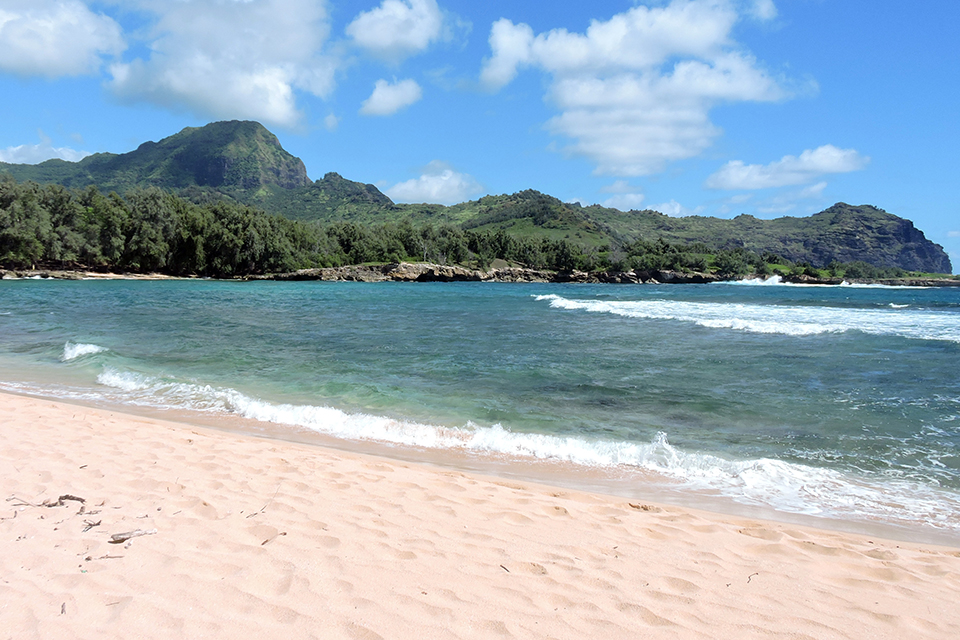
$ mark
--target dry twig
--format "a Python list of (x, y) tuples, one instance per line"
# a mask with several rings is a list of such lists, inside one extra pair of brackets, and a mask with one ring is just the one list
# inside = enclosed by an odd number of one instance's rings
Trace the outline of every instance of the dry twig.
[(82, 531), (84, 533), (95, 527), (99, 526), (102, 522), (102, 519), (96, 522), (92, 522), (88, 520), (84, 520), (85, 525), (86, 525)]
[(112, 544), (118, 544), (126, 541), (132, 538), (147, 535), (153, 535), (157, 533), (157, 529), (155, 529), (145, 530), (139, 529), (128, 532), (113, 534), (112, 533), (111, 538), (108, 542)]

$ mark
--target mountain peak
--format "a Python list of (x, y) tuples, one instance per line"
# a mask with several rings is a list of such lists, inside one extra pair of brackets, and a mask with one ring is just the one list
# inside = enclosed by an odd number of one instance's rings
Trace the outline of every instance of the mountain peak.
[(4, 169), (18, 179), (57, 183), (80, 189), (94, 183), (102, 190), (126, 191), (134, 187), (151, 186), (175, 190), (205, 187), (225, 192), (254, 191), (267, 187), (295, 188), (311, 184), (302, 160), (284, 150), (276, 136), (257, 122), (235, 120), (211, 123), (200, 127), (188, 127), (173, 135), (156, 142), (145, 142), (132, 152), (122, 154), (98, 153), (77, 162), (56, 161), (32, 165), (4, 165)]
[(174, 135), (154, 143), (145, 143), (133, 152), (117, 157), (114, 162), (122, 159), (142, 168), (147, 179), (158, 186), (172, 188), (184, 188), (192, 186), (252, 190), (271, 185), (287, 188), (306, 186), (310, 181), (302, 161), (284, 150), (276, 136), (257, 122), (237, 120), (211, 123), (202, 127), (188, 127)]

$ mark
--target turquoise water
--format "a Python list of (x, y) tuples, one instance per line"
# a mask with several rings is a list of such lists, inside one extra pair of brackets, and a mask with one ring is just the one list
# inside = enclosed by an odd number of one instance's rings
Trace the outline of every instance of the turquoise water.
[(722, 496), (739, 504), (854, 521), (909, 525), (960, 537), (960, 291), (945, 289), (771, 286), (730, 284), (645, 286), (460, 283), (446, 284), (166, 281), (1, 281), (0, 286), (0, 389), (76, 400), (247, 418), (295, 432), (313, 431), (349, 440), (367, 440), (529, 461), (560, 460), (591, 471), (645, 470), (693, 492)]

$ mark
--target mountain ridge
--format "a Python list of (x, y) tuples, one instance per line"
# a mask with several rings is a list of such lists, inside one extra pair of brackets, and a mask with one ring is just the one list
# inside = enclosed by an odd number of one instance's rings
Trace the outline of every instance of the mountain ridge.
[(832, 262), (862, 261), (876, 266), (934, 273), (952, 273), (952, 264), (942, 247), (927, 239), (912, 222), (871, 205), (851, 205), (840, 202), (815, 215), (762, 220), (746, 214), (730, 219), (696, 216), (673, 218), (652, 210), (625, 211), (594, 205), (571, 204), (534, 190), (488, 196), (450, 206), (427, 204), (396, 204), (374, 185), (351, 181), (332, 171), (315, 181), (310, 179), (302, 160), (285, 151), (276, 136), (257, 122), (228, 121), (187, 128), (158, 142), (146, 142), (126, 154), (98, 153), (76, 162), (52, 159), (36, 165), (0, 164), (0, 171), (18, 179), (82, 189), (92, 184), (102, 191), (123, 193), (153, 185), (196, 202), (222, 199), (252, 206), (293, 219), (326, 223), (349, 222), (368, 224), (408, 220), (415, 223), (447, 223), (468, 229), (570, 240), (591, 248), (625, 246), (640, 240), (703, 244), (720, 249), (741, 248), (759, 253), (767, 252), (794, 261), (822, 267)]

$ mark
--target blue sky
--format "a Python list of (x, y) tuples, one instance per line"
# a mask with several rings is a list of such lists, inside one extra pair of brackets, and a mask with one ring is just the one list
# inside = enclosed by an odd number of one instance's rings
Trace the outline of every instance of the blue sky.
[(571, 201), (660, 210), (670, 215), (806, 216), (839, 201), (874, 205), (914, 221), (928, 238), (944, 246), (960, 269), (960, 162), (960, 45), (955, 44), (960, 4), (954, 1), (710, 0), (555, 2), (432, 0), (0, 0), (0, 161), (35, 163), (54, 156), (74, 160), (99, 150), (122, 153), (189, 127), (225, 119), (256, 119), (276, 133), (287, 150), (302, 158), (312, 179), (333, 170), (352, 180), (374, 183), (396, 201), (451, 203), (531, 188)]

